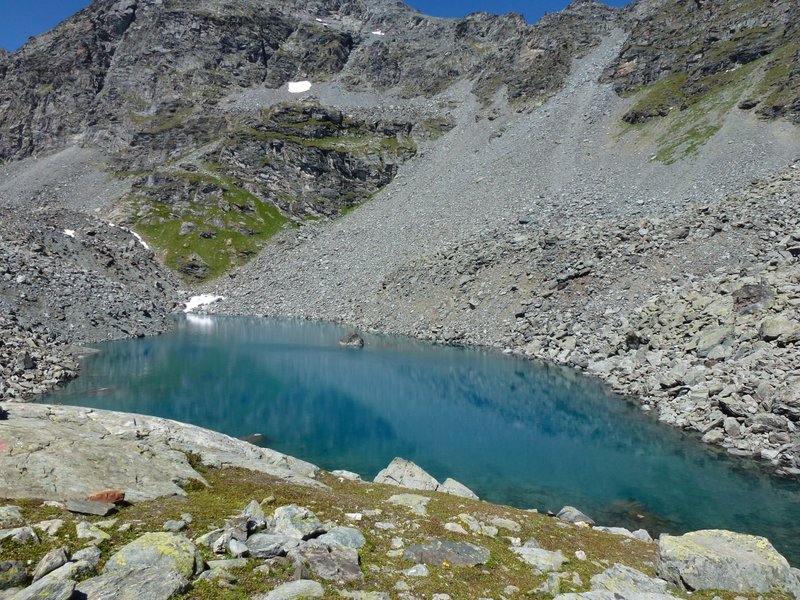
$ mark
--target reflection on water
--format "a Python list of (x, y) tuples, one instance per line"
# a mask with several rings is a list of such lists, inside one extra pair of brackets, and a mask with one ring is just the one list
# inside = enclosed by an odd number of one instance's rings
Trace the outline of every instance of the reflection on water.
[(395, 456), (409, 458), (439, 478), (452, 477), (466, 484), (486, 500), (555, 511), (565, 504), (574, 504), (603, 524), (649, 528), (652, 533), (716, 527), (766, 535), (796, 563), (800, 557), (798, 484), (768, 476), (748, 464), (707, 449), (698, 440), (659, 424), (572, 370), (542, 367), (490, 353), (432, 346), (403, 339), (370, 336), (363, 351), (340, 347), (337, 340), (348, 331), (336, 326), (284, 321), (204, 317), (181, 320), (175, 332), (161, 337), (102, 344), (101, 352), (86, 359), (82, 376), (45, 401), (150, 414), (196, 424), (237, 437), (263, 436), (273, 448), (330, 469), (345, 468), (371, 478)]

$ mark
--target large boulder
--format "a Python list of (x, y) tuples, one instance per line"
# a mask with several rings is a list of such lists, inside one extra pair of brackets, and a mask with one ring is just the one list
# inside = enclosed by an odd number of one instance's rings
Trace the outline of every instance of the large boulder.
[(149, 568), (107, 572), (100, 576), (89, 579), (78, 584), (76, 591), (83, 595), (79, 596), (91, 600), (167, 600), (176, 596), (187, 589), (190, 585), (186, 579), (171, 569), (158, 567)]
[(777, 552), (767, 539), (723, 530), (702, 530), (679, 536), (661, 535), (657, 559), (658, 576), (686, 590), (722, 590), (747, 593), (765, 593), (776, 591), (794, 594), (800, 598), (800, 585), (787, 560)]
[(73, 596), (74, 591), (76, 586), (75, 582), (68, 579), (62, 579), (52, 574), (39, 580), (28, 587), (11, 596), (11, 600), (70, 600)]
[(183, 577), (189, 577), (195, 573), (201, 571), (203, 562), (194, 544), (185, 537), (170, 533), (160, 532), (145, 534), (123, 547), (108, 559), (105, 568), (104, 573), (135, 570), (149, 568), (159, 568), (173, 571)]
[(375, 483), (379, 483), (388, 484), (411, 489), (434, 491), (440, 486), (439, 482), (427, 472), (413, 462), (397, 457), (384, 469), (378, 473), (374, 480)]

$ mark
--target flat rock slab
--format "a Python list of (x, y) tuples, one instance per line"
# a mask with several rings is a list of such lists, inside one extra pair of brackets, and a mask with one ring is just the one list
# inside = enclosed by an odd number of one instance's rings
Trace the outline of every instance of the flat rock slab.
[(25, 585), (29, 579), (26, 568), (24, 563), (20, 561), (4, 561), (0, 563), (0, 590), (19, 587)]
[(429, 543), (410, 546), (403, 554), (403, 558), (416, 564), (424, 564), (442, 566), (445, 562), (451, 566), (475, 566), (485, 564), (490, 558), (489, 550), (480, 546), (465, 542), (454, 542), (440, 538), (436, 538)]
[(722, 530), (702, 530), (679, 536), (661, 535), (657, 559), (657, 570), (658, 576), (684, 589), (695, 590), (720, 590), (750, 593), (766, 593), (772, 591), (780, 591), (800, 596), (800, 582), (785, 558), (777, 552), (766, 538), (741, 534)]
[(116, 509), (113, 503), (102, 502), (87, 500), (70, 500), (66, 502), (67, 510), (73, 513), (79, 514), (99, 516), (106, 516)]
[(527, 564), (532, 566), (542, 572), (559, 571), (567, 560), (560, 550), (553, 552), (541, 548), (527, 547), (515, 547), (510, 550), (519, 556), (521, 560)]
[(305, 565), (315, 576), (328, 581), (345, 582), (363, 581), (363, 574), (360, 568), (358, 550), (340, 545), (329, 545), (317, 540), (311, 540), (290, 551), (287, 555), (290, 560)]
[(615, 564), (613, 567), (591, 578), (590, 583), (592, 590), (613, 592), (626, 598), (639, 593), (647, 593), (667, 595), (667, 582), (660, 579), (651, 578), (637, 570), (621, 564)]
[(76, 586), (75, 582), (68, 579), (61, 579), (52, 575), (43, 578), (11, 597), (11, 600), (71, 600)]
[(268, 449), (257, 447), (225, 435), (182, 423), (153, 417), (78, 407), (37, 404), (16, 404), (8, 419), (0, 422), (0, 438), (7, 442), (7, 448), (0, 463), (0, 487), (7, 498), (31, 498), (62, 501), (66, 498), (84, 498), (100, 490), (119, 489), (129, 502), (136, 502), (170, 495), (186, 495), (181, 486), (192, 480), (204, 482), (203, 477), (190, 466), (185, 453), (197, 453), (204, 464), (214, 467), (239, 467), (268, 474), (288, 482), (324, 488), (324, 484), (314, 479), (320, 472), (316, 466)]
[(156, 568), (173, 571), (183, 577), (188, 577), (200, 570), (197, 565), (202, 565), (202, 561), (195, 545), (185, 537), (169, 533), (147, 533), (128, 544), (124, 546), (108, 559), (104, 569), (106, 574), (117, 571), (127, 571), (148, 568)]
[(77, 584), (76, 591), (85, 595), (86, 600), (167, 600), (174, 597), (188, 589), (189, 585), (188, 581), (180, 575), (169, 569), (149, 568), (108, 572), (98, 577), (92, 578)]
[(427, 514), (426, 506), (430, 502), (430, 498), (416, 494), (399, 494), (391, 496), (388, 500), (389, 503), (405, 507), (411, 510), (415, 514), (422, 516)]
[(257, 595), (252, 597), (252, 600), (291, 600), (303, 598), (320, 598), (324, 597), (324, 589), (318, 582), (307, 580), (300, 580), (287, 583), (282, 585), (266, 594)]
[(357, 529), (349, 527), (337, 527), (316, 539), (321, 542), (331, 545), (339, 545), (352, 548), (358, 550), (364, 546), (366, 541), (362, 533)]

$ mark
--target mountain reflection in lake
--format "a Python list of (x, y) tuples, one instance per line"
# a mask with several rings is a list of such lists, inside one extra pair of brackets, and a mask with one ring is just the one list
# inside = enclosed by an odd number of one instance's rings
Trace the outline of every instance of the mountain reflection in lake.
[(664, 426), (573, 370), (543, 367), (487, 352), (434, 346), (399, 338), (369, 337), (363, 351), (340, 347), (337, 340), (349, 331), (333, 325), (245, 318), (193, 318), (179, 321), (174, 332), (160, 337), (100, 344), (101, 352), (86, 359), (81, 377), (44, 401), (149, 414), (195, 424), (239, 437), (263, 435), (273, 448), (330, 469), (345, 468), (370, 479), (396, 455), (412, 460), (441, 480), (451, 476), (474, 490), (484, 500), (553, 511), (568, 503), (579, 507), (601, 524), (650, 528), (652, 533), (707, 528), (724, 528), (767, 536), (795, 564), (800, 558), (798, 483), (776, 479), (747, 463), (708, 449), (696, 439)]

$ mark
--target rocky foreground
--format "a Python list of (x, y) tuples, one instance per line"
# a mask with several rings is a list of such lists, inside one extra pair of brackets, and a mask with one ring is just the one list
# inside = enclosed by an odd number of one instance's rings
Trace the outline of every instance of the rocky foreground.
[[(294, 598), (417, 599), (542, 597), (563, 600), (666, 600), (672, 598), (800, 598), (800, 575), (765, 539), (722, 531), (702, 531), (652, 540), (647, 532), (599, 526), (577, 509), (567, 506), (554, 516), (484, 503), (457, 481), (440, 483), (415, 464), (397, 458), (370, 483), (347, 471), (323, 472), (313, 466), (218, 434), (164, 420), (85, 409), (12, 404), (6, 419), (0, 421), (0, 479), (4, 490), (27, 489), (14, 478), (36, 476), (41, 484), (18, 496), (41, 498), (0, 504), (0, 599), (53, 600), (124, 598), (243, 598), (276, 600)], [(58, 443), (37, 442), (35, 431), (47, 431), (56, 426)], [(120, 450), (124, 451), (100, 466), (97, 452)], [(72, 445), (67, 462), (63, 444)]]

